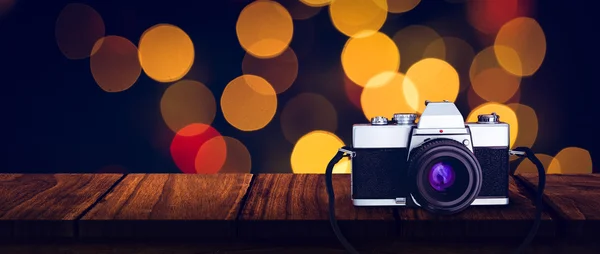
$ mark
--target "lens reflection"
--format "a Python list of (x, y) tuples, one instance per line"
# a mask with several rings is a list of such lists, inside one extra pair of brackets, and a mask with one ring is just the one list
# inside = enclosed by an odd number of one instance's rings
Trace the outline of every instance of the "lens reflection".
[(432, 188), (438, 191), (445, 191), (452, 186), (455, 180), (455, 172), (451, 166), (442, 162), (440, 162), (433, 165), (429, 172), (429, 182)]

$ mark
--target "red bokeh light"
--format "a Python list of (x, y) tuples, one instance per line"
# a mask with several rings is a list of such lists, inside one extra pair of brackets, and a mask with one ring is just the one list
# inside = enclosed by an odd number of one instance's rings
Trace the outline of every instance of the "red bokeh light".
[(502, 26), (507, 22), (517, 17), (524, 16), (530, 16), (533, 9), (533, 0), (504, 0), (496, 1), (491, 0), (487, 1), (468, 1), (466, 5), (469, 23), (479, 31), (488, 35), (495, 35)]
[(217, 173), (221, 170), (225, 163), (227, 155), (227, 146), (224, 137), (220, 135), (212, 138), (203, 143), (199, 149), (197, 153), (195, 158), (194, 165), (196, 172), (200, 174), (213, 174)]
[(171, 157), (178, 168), (184, 173), (192, 174), (197, 173), (204, 174), (217, 173), (225, 162), (226, 152), (225, 142), (219, 132), (211, 126), (199, 123), (195, 123), (187, 126), (178, 131), (171, 143), (170, 147)]

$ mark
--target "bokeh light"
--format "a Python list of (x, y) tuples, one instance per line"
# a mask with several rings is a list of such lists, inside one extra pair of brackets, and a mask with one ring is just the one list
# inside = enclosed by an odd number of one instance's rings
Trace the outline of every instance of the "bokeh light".
[(242, 48), (254, 56), (260, 58), (268, 58), (276, 56), (282, 53), (289, 45), (292, 39), (294, 29), (292, 18), (288, 10), (278, 3), (273, 1), (258, 0), (247, 5), (241, 12), (237, 20), (236, 27), (236, 31), (239, 42)]
[(376, 75), (383, 72), (397, 72), (400, 65), (400, 53), (397, 47), (391, 39), (383, 33), (378, 32), (366, 37), (356, 38), (350, 38), (346, 43), (342, 52), (341, 61), (343, 69), (348, 78), (360, 86), (364, 87), (371, 78)]
[(64, 7), (58, 16), (55, 26), (55, 35), (58, 47), (66, 58), (74, 60), (87, 58), (93, 53), (92, 49), (98, 40), (105, 36), (105, 24), (100, 14), (93, 8), (87, 5), (78, 3), (70, 3)]
[(232, 137), (224, 136), (223, 138), (226, 144), (227, 153), (225, 162), (221, 169), (218, 173), (250, 173), (252, 164), (251, 160), (251, 156), (248, 150), (244, 144), (240, 141)]
[(381, 28), (386, 21), (388, 9), (387, 0), (333, 0), (329, 6), (329, 12), (333, 24), (337, 29), (339, 31), (349, 37), (363, 37), (370, 36)]
[[(188, 80), (182, 80), (169, 86), (165, 91), (161, 99), (160, 108), (163, 120), (172, 131), (177, 132), (184, 127), (194, 123), (201, 123), (207, 126), (213, 123), (216, 113), (216, 102), (213, 94), (208, 87), (198, 81)], [(199, 128), (200, 126), (195, 127)]]
[[(344, 142), (333, 133), (325, 131), (318, 130), (306, 134), (298, 140), (293, 149), (291, 157), (291, 166), (294, 173), (305, 174), (324, 174), (327, 166), (332, 157), (336, 154), (338, 149), (344, 146)], [(348, 158), (343, 158), (334, 166), (333, 173), (350, 173), (350, 163)]]
[(272, 119), (275, 114), (277, 107), (277, 96), (275, 91), (271, 84), (263, 78), (255, 75), (243, 75), (234, 79), (228, 83), (223, 92), (221, 99), (221, 107), (225, 118), (231, 125), (240, 130), (245, 131), (253, 131), (261, 129), (267, 125)]
[(292, 18), (296, 20), (305, 20), (310, 18), (316, 15), (321, 11), (322, 7), (316, 7), (305, 4), (298, 0), (278, 0), (279, 3), (288, 10)]
[(489, 102), (479, 106), (471, 111), (466, 120), (468, 122), (477, 122), (478, 116), (480, 114), (490, 114), (494, 112), (499, 115), (501, 122), (509, 123), (510, 144), (510, 148), (514, 147), (515, 142), (518, 135), (519, 128), (519, 124), (517, 116), (515, 112), (511, 108), (506, 105), (498, 103), (493, 102)]
[(138, 51), (135, 45), (127, 39), (119, 36), (108, 36), (98, 40), (93, 48), (94, 53), (90, 58), (90, 65), (91, 73), (98, 86), (106, 92), (120, 92), (129, 89), (138, 79), (141, 73), (141, 68), (138, 57)]
[[(539, 69), (545, 57), (546, 51), (546, 40), (544, 32), (537, 21), (531, 18), (524, 17), (520, 17), (510, 21), (502, 26), (496, 37), (494, 44), (497, 58), (501, 66), (509, 72), (518, 76), (531, 76)], [(503, 53), (502, 46), (513, 49), (517, 55)]]
[(385, 72), (375, 76), (368, 82), (361, 95), (361, 103), (364, 115), (368, 119), (377, 116), (384, 116), (390, 118), (396, 113), (415, 113), (419, 103), (420, 98), (417, 89), (410, 79), (405, 77), (403, 74), (395, 72)]
[[(473, 109), (483, 104), (488, 102), (477, 94), (472, 86), (468, 86), (466, 94), (468, 104), (470, 109)], [(521, 91), (519, 88), (515, 93), (509, 100), (502, 104), (519, 103), (521, 100)]]
[(577, 174), (592, 173), (592, 159), (590, 154), (587, 150), (577, 147), (567, 147), (558, 152), (550, 164), (548, 170), (547, 170), (549, 174)]
[[(523, 159), (519, 164), (515, 172), (516, 174), (529, 173), (538, 173), (537, 167), (532, 162), (527, 159)], [(553, 158), (552, 156), (546, 154), (536, 153), (536, 156), (540, 161), (544, 167), (544, 168), (547, 174), (548, 170)], [(515, 157), (516, 156), (511, 156), (511, 158)]]
[(422, 113), (425, 108), (425, 104), (423, 103), (425, 100), (434, 101), (439, 101), (448, 100), (453, 102), (457, 98), (460, 86), (460, 82), (458, 74), (452, 66), (443, 60), (434, 58), (426, 58), (416, 63), (407, 70), (406, 76), (415, 86), (420, 102), (415, 109), (418, 113)]
[(488, 35), (496, 34), (502, 25), (515, 18), (521, 16), (526, 16), (531, 13), (533, 1), (531, 0), (506, 0), (496, 1), (491, 0), (491, 1), (466, 1), (467, 13), (467, 19), (470, 24), (479, 31)]
[(473, 59), (469, 72), (469, 76), (473, 89), (479, 96), (487, 101), (503, 103), (509, 100), (516, 93), (520, 86), (521, 82), (521, 77), (511, 74), (501, 67), (496, 57), (500, 53), (504, 55), (509, 55), (516, 56), (516, 52), (510, 48), (503, 46), (490, 46), (479, 52)]
[[(472, 82), (479, 73), (485, 70), (492, 68), (502, 68), (500, 64), (499, 64), (497, 60), (495, 51), (494, 46), (489, 46), (478, 52), (472, 60), (469, 71), (469, 77)], [(511, 50), (505, 47), (506, 52)], [(506, 72), (506, 75), (511, 75), (510, 73)], [(516, 51), (515, 53), (513, 49), (513, 51), (516, 56)]]
[(301, 0), (299, 1), (309, 6), (314, 7), (320, 7), (325, 6), (330, 4), (332, 0)]
[(501, 68), (489, 68), (478, 73), (472, 81), (472, 85), (475, 92), (482, 98), (487, 101), (503, 103), (512, 98), (519, 88), (521, 79), (519, 77), (507, 74), (505, 70)]
[[(224, 163), (226, 154), (226, 149), (211, 149), (211, 151), (205, 149), (201, 152), (199, 152), (201, 147), (210, 140), (221, 135), (218, 131), (209, 125), (198, 123), (193, 123), (179, 130), (174, 137), (171, 143), (170, 148), (171, 157), (178, 168), (184, 173), (194, 174), (200, 172), (197, 170), (204, 170), (208, 172), (209, 168), (197, 168), (197, 166), (203, 166), (202, 162), (206, 160), (216, 160), (211, 165)], [(212, 143), (216, 141), (211, 141)]]
[(218, 172), (223, 166), (227, 158), (227, 151), (226, 142), (223, 136), (219, 135), (211, 138), (202, 144), (198, 150), (194, 161), (194, 165), (196, 172), (200, 174), (214, 174)]
[(280, 115), (281, 127), (285, 138), (293, 144), (305, 134), (315, 130), (322, 130), (334, 133), (337, 129), (338, 125), (338, 118), (336, 109), (327, 98), (322, 95), (313, 93), (302, 93), (297, 95), (287, 102)]
[[(421, 25), (412, 25), (402, 29), (396, 33), (392, 38), (396, 44), (401, 54), (402, 58), (401, 71), (406, 72), (408, 68), (420, 60), (424, 58), (426, 48), (430, 51), (443, 52), (445, 56), (446, 51), (444, 42), (436, 31), (429, 27)], [(438, 42), (434, 44), (433, 42)]]
[(421, 0), (387, 0), (388, 11), (391, 13), (402, 13), (407, 12), (413, 9), (419, 4)]
[(145, 73), (151, 78), (159, 82), (171, 82), (176, 81), (184, 77), (189, 71), (194, 63), (195, 55), (194, 46), (190, 38), (185, 31), (178, 27), (170, 24), (158, 24), (146, 30), (142, 35), (139, 42), (139, 54), (140, 62)]
[[(526, 105), (521, 104), (517, 103), (513, 103), (506, 105), (514, 111), (517, 117), (519, 125), (518, 128), (518, 134), (514, 144), (515, 147), (532, 147), (536, 140), (538, 133), (538, 118), (536, 113), (534, 109)], [(510, 158), (514, 160), (514, 156)]]
[(468, 88), (470, 83), (468, 74), (474, 57), (475, 57), (475, 52), (472, 46), (462, 39), (455, 37), (443, 37), (435, 40), (426, 47), (423, 54), (423, 58), (436, 58), (444, 60), (454, 67), (458, 71), (460, 82), (460, 87), (459, 92), (464, 92)]
[(250, 74), (262, 77), (272, 85), (276, 93), (279, 94), (285, 91), (293, 84), (297, 77), (298, 73), (298, 60), (296, 55), (292, 48), (287, 48), (283, 53), (275, 57), (263, 59), (254, 57), (250, 54), (245, 55), (242, 62), (242, 70), (244, 74)]

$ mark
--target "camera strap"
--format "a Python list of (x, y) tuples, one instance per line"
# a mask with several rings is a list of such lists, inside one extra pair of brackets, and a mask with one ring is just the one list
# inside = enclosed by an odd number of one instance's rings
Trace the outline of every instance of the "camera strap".
[(328, 164), (325, 175), (326, 175), (326, 187), (328, 196), (329, 204), (329, 218), (332, 229), (335, 235), (346, 251), (352, 254), (359, 254), (357, 250), (351, 245), (341, 232), (338, 225), (337, 220), (335, 216), (335, 197), (332, 180), (333, 170), (334, 166), (344, 157), (353, 157), (355, 153), (347, 147), (344, 147), (339, 149), (335, 156), (331, 160)]
[[(526, 147), (518, 147), (510, 151), (510, 154), (529, 159), (536, 167), (538, 171), (538, 189), (536, 193), (535, 207), (536, 207), (534, 223), (525, 239), (520, 245), (515, 252), (516, 254), (523, 253), (524, 251), (532, 241), (536, 235), (541, 222), (543, 210), (543, 195), (546, 179), (546, 173), (541, 162), (530, 148)], [(325, 174), (326, 186), (329, 204), (329, 218), (332, 229), (335, 235), (346, 251), (352, 254), (360, 254), (349, 242), (344, 236), (339, 228), (335, 214), (335, 195), (332, 182), (333, 168), (343, 157), (354, 157), (356, 153), (348, 147), (341, 147), (328, 164)], [(509, 175), (514, 175), (516, 171), (511, 171)]]
[[(545, 188), (546, 178), (546, 173), (542, 163), (531, 149), (527, 147), (518, 147), (512, 150), (511, 149), (511, 154), (521, 157), (525, 157), (531, 161), (536, 167), (538, 172), (538, 188), (536, 192), (535, 205), (536, 209), (535, 214), (535, 218), (534, 223), (525, 239), (518, 248), (515, 253), (523, 253), (526, 248), (532, 241), (536, 234), (541, 222), (543, 210), (543, 193)], [(514, 175), (516, 171), (511, 171), (510, 174)]]

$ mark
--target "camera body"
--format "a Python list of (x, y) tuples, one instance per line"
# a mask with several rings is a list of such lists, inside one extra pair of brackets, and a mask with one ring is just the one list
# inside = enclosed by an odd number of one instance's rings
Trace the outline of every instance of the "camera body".
[(446, 214), (459, 212), (471, 205), (507, 205), (509, 201), (508, 195), (509, 181), (509, 125), (499, 121), (499, 116), (494, 113), (478, 116), (478, 122), (467, 123), (455, 105), (449, 101), (437, 102), (426, 102), (426, 107), (416, 124), (417, 115), (410, 113), (396, 113), (390, 121), (385, 117), (374, 117), (369, 124), (354, 124), (353, 129), (353, 155), (351, 159), (352, 198), (354, 206), (400, 206), (421, 207), (432, 212)]

